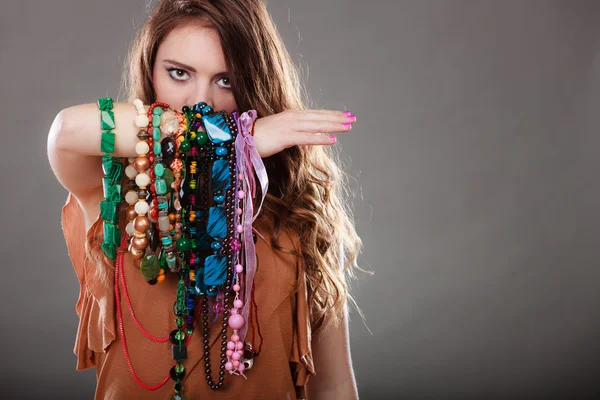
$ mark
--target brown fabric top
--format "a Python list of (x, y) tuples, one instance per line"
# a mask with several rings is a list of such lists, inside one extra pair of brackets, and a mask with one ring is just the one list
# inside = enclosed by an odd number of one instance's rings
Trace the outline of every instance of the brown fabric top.
[[(258, 235), (256, 247), (259, 264), (255, 279), (255, 298), (258, 310), (257, 314), (263, 339), (262, 350), (251, 369), (245, 372), (246, 378), (226, 373), (224, 386), (214, 392), (209, 388), (205, 378), (202, 342), (203, 333), (202, 324), (198, 324), (188, 347), (188, 357), (185, 361), (184, 394), (190, 400), (203, 398), (218, 399), (290, 399), (305, 398), (305, 386), (310, 376), (315, 374), (311, 351), (311, 332), (308, 310), (304, 266), (299, 258), (270, 248), (268, 232), (259, 231), (265, 240)], [(62, 210), (62, 227), (68, 251), (80, 284), (80, 293), (75, 309), (80, 318), (74, 351), (77, 357), (77, 371), (96, 367), (97, 383), (95, 399), (153, 399), (168, 400), (173, 393), (174, 380), (170, 380), (158, 390), (148, 391), (136, 383), (126, 362), (117, 314), (114, 285), (106, 291), (95, 277), (94, 266), (85, 257), (85, 239), (97, 224), (103, 224), (99, 216), (89, 231), (85, 232), (83, 212), (74, 196), (70, 193)], [(175, 327), (173, 311), (177, 282), (174, 275), (168, 272), (165, 283), (152, 286), (147, 284), (127, 252), (124, 258), (124, 275), (133, 311), (137, 319), (147, 332), (164, 339)], [(140, 380), (150, 386), (158, 385), (167, 376), (174, 362), (171, 355), (171, 342), (157, 343), (145, 337), (134, 323), (122, 286), (119, 282), (124, 333), (132, 366)], [(213, 379), (218, 381), (220, 342), (221, 315), (217, 321), (210, 324), (211, 368)], [(290, 233), (280, 236), (280, 244), (285, 248), (299, 248), (298, 236)], [(301, 284), (299, 292), (294, 291), (297, 282)], [(258, 347), (258, 338), (252, 342)], [(248, 338), (252, 337), (249, 329)]]

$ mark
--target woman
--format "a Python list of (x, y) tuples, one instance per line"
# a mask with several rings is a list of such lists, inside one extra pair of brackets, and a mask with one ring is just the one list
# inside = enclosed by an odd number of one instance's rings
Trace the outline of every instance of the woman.
[[(147, 105), (159, 100), (177, 109), (203, 101), (217, 110), (242, 113), (253, 108), (259, 114), (254, 126), (255, 147), (266, 165), (270, 187), (255, 225), (260, 234), (255, 247), (259, 263), (254, 288), (256, 307), (253, 333), (247, 336), (258, 353), (245, 377), (226, 374), (223, 385), (214, 391), (206, 383), (217, 376), (203, 357), (201, 338), (190, 340), (183, 383), (186, 398), (233, 398), (238, 395), (248, 398), (273, 398), (348, 399), (357, 398), (349, 347), (346, 303), (351, 297), (346, 283), (361, 245), (341, 196), (343, 176), (328, 148), (337, 140), (332, 134), (348, 132), (356, 119), (350, 112), (305, 109), (295, 68), (261, 0), (161, 0), (143, 27), (129, 58), (129, 104), (115, 103), (115, 157), (136, 157), (137, 129), (133, 123), (137, 110), (130, 102), (137, 97)], [(170, 344), (148, 340), (152, 335), (165, 336), (173, 329), (173, 299), (176, 282), (167, 280), (165, 284), (151, 286), (138, 274), (130, 256), (124, 255), (124, 282), (115, 284), (115, 265), (101, 253), (102, 223), (99, 217), (99, 203), (103, 200), (99, 118), (96, 104), (85, 104), (61, 110), (52, 125), (48, 141), (49, 160), (56, 177), (70, 193), (61, 215), (68, 251), (82, 287), (76, 309), (80, 317), (75, 349), (78, 370), (96, 367), (97, 380), (96, 399), (118, 399), (123, 398), (166, 399), (173, 394), (173, 385), (162, 381), (172, 364)], [(210, 340), (210, 360), (219, 360), (218, 331), (213, 331)]]

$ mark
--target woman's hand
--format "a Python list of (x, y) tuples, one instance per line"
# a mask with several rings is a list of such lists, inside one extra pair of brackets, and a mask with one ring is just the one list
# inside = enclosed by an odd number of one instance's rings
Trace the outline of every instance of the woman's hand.
[(348, 111), (314, 110), (288, 110), (277, 114), (257, 119), (254, 128), (255, 146), (261, 158), (265, 158), (295, 145), (330, 145), (336, 143), (336, 137), (330, 134), (349, 132), (356, 119), (355, 115)]

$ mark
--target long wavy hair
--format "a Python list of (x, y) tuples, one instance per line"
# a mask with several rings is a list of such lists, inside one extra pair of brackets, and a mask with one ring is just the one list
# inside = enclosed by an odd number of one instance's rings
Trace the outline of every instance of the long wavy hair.
[[(269, 187), (259, 219), (270, 229), (272, 248), (302, 257), (305, 268), (310, 318), (313, 329), (339, 321), (347, 300), (353, 300), (349, 290), (350, 279), (354, 277), (362, 242), (356, 232), (349, 204), (345, 197), (349, 194), (348, 177), (339, 165), (339, 156), (328, 146), (294, 146), (263, 160), (269, 177)], [(219, 35), (224, 56), (228, 66), (233, 93), (240, 111), (255, 109), (259, 118), (293, 109), (306, 109), (302, 96), (307, 94), (300, 82), (299, 74), (262, 0), (162, 0), (157, 4), (134, 42), (128, 57), (128, 73), (124, 75), (124, 84), (130, 101), (137, 97), (147, 105), (155, 101), (152, 73), (158, 48), (165, 37), (176, 27), (191, 23), (197, 23), (213, 28)], [(285, 229), (298, 233), (300, 246), (300, 251), (283, 249), (278, 243), (278, 237)], [(88, 242), (86, 246), (87, 255), (108, 266), (100, 273), (108, 283), (113, 264)], [(122, 217), (120, 224), (127, 223)]]

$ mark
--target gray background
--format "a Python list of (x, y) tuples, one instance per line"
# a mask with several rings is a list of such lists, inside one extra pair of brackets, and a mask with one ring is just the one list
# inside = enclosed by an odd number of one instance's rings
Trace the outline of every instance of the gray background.
[[(351, 323), (352, 355), (359, 389), (362, 399), (407, 398), (578, 398), (600, 390), (597, 378), (600, 365), (599, 256), (600, 240), (599, 139), (600, 73), (600, 1), (368, 1), (270, 0), (269, 7), (294, 59), (302, 65), (316, 107), (353, 110), (359, 118), (354, 130), (340, 141), (355, 179), (357, 227), (366, 244), (360, 262), (377, 273), (371, 278), (363, 275), (354, 291), (373, 335), (354, 312)], [(14, 398), (92, 398), (95, 371), (76, 372), (73, 345), (78, 320), (74, 309), (79, 287), (65, 249), (60, 224), (60, 209), (67, 196), (50, 171), (45, 151), (47, 131), (56, 113), (67, 106), (92, 101), (106, 94), (117, 98), (124, 57), (135, 28), (144, 19), (144, 0), (63, 0), (43, 1), (3, 0), (0, 9), (0, 118), (2, 131), (2, 287), (0, 297), (3, 323), (0, 386)]]

